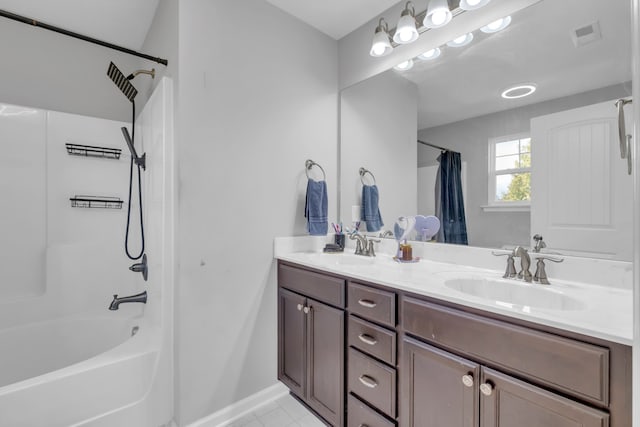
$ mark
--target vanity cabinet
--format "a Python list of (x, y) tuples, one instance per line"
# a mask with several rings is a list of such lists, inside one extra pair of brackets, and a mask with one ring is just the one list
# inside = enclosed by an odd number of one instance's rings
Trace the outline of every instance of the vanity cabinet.
[(279, 336), (278, 377), (296, 395), (333, 427), (444, 427), (631, 427), (631, 350), (628, 346), (451, 303), (375, 284), (301, 267), (281, 261), (278, 265), (278, 330)]
[(279, 268), (278, 311), (278, 379), (288, 386), (293, 393), (333, 426), (338, 427), (343, 426), (345, 402), (344, 379), (345, 341), (344, 280), (281, 264)]

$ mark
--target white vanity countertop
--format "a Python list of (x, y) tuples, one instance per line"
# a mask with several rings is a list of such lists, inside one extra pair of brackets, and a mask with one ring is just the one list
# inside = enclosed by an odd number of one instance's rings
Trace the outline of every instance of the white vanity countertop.
[[(507, 316), (628, 345), (633, 344), (633, 304), (632, 291), (629, 286), (604, 286), (559, 279), (549, 274), (550, 285), (528, 284), (520, 280), (502, 279), (503, 270), (464, 265), (453, 262), (434, 261), (423, 256), (418, 263), (398, 263), (384, 250), (374, 258), (353, 255), (353, 248), (347, 248), (344, 253), (326, 254), (321, 251), (326, 239), (277, 238), (275, 244), (275, 258), (282, 260), (344, 276)], [(605, 262), (600, 268), (613, 269), (609, 273), (622, 275), (629, 270), (627, 263)], [(414, 246), (414, 252), (428, 252), (446, 247), (450, 249), (451, 245), (426, 244), (427, 250), (421, 251), (421, 245)], [(469, 293), (468, 285), (476, 285), (485, 296), (476, 296)], [(477, 248), (460, 248), (461, 251), (489, 251)], [(535, 272), (535, 263), (532, 258), (531, 272)], [(506, 259), (501, 256), (501, 265)], [(518, 259), (515, 266), (519, 267)]]

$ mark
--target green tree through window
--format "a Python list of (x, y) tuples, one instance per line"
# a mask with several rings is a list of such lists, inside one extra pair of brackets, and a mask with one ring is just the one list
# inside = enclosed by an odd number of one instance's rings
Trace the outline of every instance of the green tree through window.
[[(502, 195), (501, 199), (505, 201), (520, 201), (531, 200), (530, 190), (531, 188), (530, 182), (531, 176), (529, 172), (523, 173), (515, 174), (506, 192)], [(529, 168), (531, 165), (531, 160), (530, 153), (523, 153), (520, 157), (520, 161), (516, 161), (513, 168)]]

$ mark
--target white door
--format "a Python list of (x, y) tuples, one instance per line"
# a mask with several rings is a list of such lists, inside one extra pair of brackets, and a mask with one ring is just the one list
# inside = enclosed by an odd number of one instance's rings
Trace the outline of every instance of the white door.
[[(617, 110), (613, 100), (598, 104), (531, 119), (532, 151), (531, 186), (531, 235), (541, 234), (549, 249), (576, 255), (632, 261), (632, 245), (633, 179), (627, 172), (627, 160), (621, 158), (617, 130)], [(627, 133), (632, 134), (631, 108), (627, 107)]]

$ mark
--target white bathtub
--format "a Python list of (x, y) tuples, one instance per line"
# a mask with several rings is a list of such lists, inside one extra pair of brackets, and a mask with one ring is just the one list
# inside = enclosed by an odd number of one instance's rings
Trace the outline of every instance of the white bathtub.
[[(120, 313), (106, 313), (86, 315), (24, 325), (0, 331), (0, 427), (51, 427), (88, 426), (105, 415), (129, 408), (144, 398), (151, 385), (158, 354), (158, 332), (145, 325), (142, 318), (123, 317)], [(131, 336), (134, 326), (138, 332)]]

